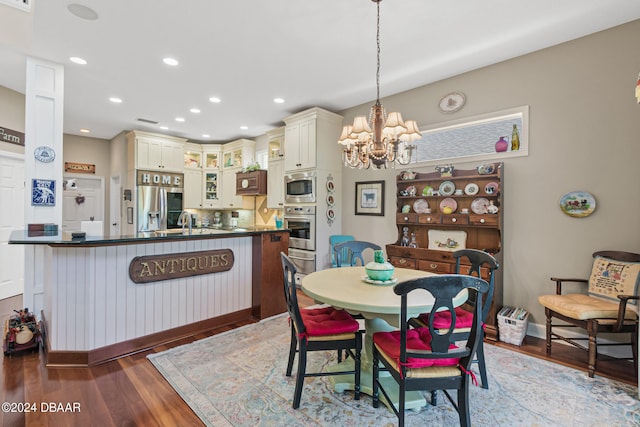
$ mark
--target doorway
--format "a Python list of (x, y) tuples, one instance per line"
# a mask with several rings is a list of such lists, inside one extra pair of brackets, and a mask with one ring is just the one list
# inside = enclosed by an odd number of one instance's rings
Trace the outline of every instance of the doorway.
[[(63, 231), (70, 232), (81, 231), (81, 221), (104, 221), (104, 181), (103, 177), (69, 175), (65, 175), (63, 185), (64, 190), (63, 213)], [(105, 233), (103, 229), (101, 234)]]
[(24, 293), (24, 270), (25, 248), (21, 245), (9, 245), (8, 242), (12, 229), (24, 229), (25, 195), (25, 168), (24, 155), (5, 152), (0, 152), (0, 198), (5, 209), (0, 209), (0, 300)]

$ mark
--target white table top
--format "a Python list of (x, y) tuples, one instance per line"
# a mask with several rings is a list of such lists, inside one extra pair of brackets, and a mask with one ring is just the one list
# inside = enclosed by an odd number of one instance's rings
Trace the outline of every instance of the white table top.
[[(301, 286), (305, 294), (317, 300), (348, 311), (352, 313), (359, 313), (368, 318), (373, 317), (388, 317), (387, 315), (399, 315), (401, 298), (393, 292), (394, 285), (377, 285), (364, 282), (362, 278), (367, 276), (363, 267), (344, 267), (323, 270), (312, 273), (303, 278)], [(408, 306), (408, 316), (415, 316), (421, 313), (429, 312), (434, 302), (434, 298), (429, 292), (417, 292), (409, 293)], [(434, 273), (411, 269), (396, 268), (394, 276), (399, 282), (420, 277), (434, 275)], [(468, 293), (464, 292), (454, 301), (455, 305), (460, 305), (466, 301)]]

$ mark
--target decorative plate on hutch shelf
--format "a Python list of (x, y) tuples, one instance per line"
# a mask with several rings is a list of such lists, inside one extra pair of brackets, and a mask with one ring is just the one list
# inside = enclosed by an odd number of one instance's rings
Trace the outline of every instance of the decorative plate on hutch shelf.
[(489, 200), (485, 198), (477, 198), (472, 201), (471, 206), (470, 206), (473, 213), (478, 214), (487, 214), (488, 212), (488, 207), (490, 204)]
[(456, 188), (454, 183), (451, 181), (443, 181), (440, 185), (438, 190), (440, 195), (447, 196), (454, 194)]
[(446, 198), (441, 201), (440, 206), (440, 210), (442, 213), (449, 214), (454, 213), (457, 209), (457, 203), (455, 199), (451, 198)]
[(499, 189), (499, 184), (496, 182), (490, 182), (488, 183), (487, 183), (484, 189), (485, 193), (489, 195), (492, 195), (497, 194), (497, 193)]
[(466, 195), (475, 195), (477, 194), (479, 190), (479, 186), (477, 184), (473, 183), (470, 183), (466, 185), (464, 191)]
[(413, 207), (414, 211), (417, 213), (426, 213), (428, 208), (429, 208), (428, 203), (425, 199), (419, 199), (414, 202)]

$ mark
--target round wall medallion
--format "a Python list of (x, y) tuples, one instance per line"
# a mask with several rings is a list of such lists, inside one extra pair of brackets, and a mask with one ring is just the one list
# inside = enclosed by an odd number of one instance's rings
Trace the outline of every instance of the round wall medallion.
[(447, 113), (452, 113), (460, 110), (464, 106), (466, 99), (465, 95), (460, 92), (453, 92), (446, 95), (440, 100), (439, 107), (442, 112)]
[(47, 163), (52, 162), (55, 158), (55, 152), (52, 147), (44, 146), (38, 146), (34, 151), (34, 155), (35, 159), (41, 162)]

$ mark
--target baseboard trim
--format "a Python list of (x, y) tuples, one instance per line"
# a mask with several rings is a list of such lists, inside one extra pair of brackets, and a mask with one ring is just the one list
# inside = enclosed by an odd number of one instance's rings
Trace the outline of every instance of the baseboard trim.
[[(598, 353), (616, 358), (620, 358), (631, 357), (631, 348), (626, 346), (618, 347), (614, 347), (598, 346)], [(527, 335), (546, 340), (546, 324), (541, 324), (529, 323), (527, 329)], [(558, 328), (554, 327), (554, 330), (561, 331), (562, 335), (573, 338), (588, 338), (587, 333), (581, 333), (579, 328)], [(611, 339), (607, 339), (607, 334), (598, 334), (598, 343), (607, 344), (619, 342)], [(561, 340), (556, 340), (552, 342), (554, 344), (571, 345)], [(585, 341), (584, 346), (588, 345)]]
[[(253, 319), (251, 307), (239, 311), (212, 318), (141, 337), (88, 351), (59, 351), (51, 350), (46, 338), (43, 343), (46, 355), (46, 367), (88, 367), (97, 365), (129, 355), (144, 351), (157, 346), (165, 344), (196, 334), (233, 323)], [(46, 330), (46, 321), (42, 318)]]

